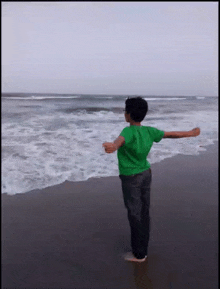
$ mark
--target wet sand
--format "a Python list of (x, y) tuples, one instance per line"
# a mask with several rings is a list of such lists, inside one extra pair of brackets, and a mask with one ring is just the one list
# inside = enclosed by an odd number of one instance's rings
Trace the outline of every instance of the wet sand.
[(2, 288), (26, 288), (71, 289), (75, 288), (120, 289), (146, 288), (153, 289), (218, 289), (218, 283), (218, 143), (207, 147), (207, 152), (202, 152), (197, 156), (191, 156), (179, 155), (152, 165), (153, 180), (151, 194), (151, 231), (148, 258), (146, 262), (139, 264), (125, 262), (122, 257), (125, 252), (130, 250), (130, 232), (125, 208), (123, 202), (120, 180), (118, 177), (94, 178), (84, 182), (68, 182), (41, 190), (37, 190), (23, 194), (10, 195), (2, 194)]

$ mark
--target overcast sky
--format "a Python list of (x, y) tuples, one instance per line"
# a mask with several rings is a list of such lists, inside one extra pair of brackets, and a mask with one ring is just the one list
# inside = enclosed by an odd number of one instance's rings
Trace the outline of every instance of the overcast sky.
[(172, 96), (179, 95), (217, 96), (218, 90), (218, 2), (107, 2), (37, 2), (2, 2), (2, 92), (68, 93), (115, 94), (166, 95)]

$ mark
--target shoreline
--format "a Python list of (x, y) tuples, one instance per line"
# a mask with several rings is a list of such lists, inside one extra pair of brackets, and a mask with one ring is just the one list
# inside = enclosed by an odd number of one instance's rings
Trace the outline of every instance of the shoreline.
[(71, 182), (67, 181), (61, 184), (43, 189), (15, 195), (2, 194), (2, 288), (46, 288), (50, 289), (91, 288), (147, 288), (162, 289), (168, 288), (213, 289), (218, 287), (218, 147), (218, 142), (196, 155), (178, 155), (151, 165), (153, 177), (151, 192), (151, 228), (148, 260), (141, 265), (125, 262), (122, 257), (125, 252), (130, 250), (130, 230), (123, 202), (120, 180), (118, 177), (91, 178), (87, 181)]
[[(6, 195), (10, 196), (26, 194), (30, 193), (34, 193), (39, 192), (46, 189), (51, 188), (65, 184), (66, 182), (71, 183), (79, 183), (88, 182), (91, 180), (95, 179), (97, 180), (109, 178), (118, 178), (118, 176), (107, 176), (103, 177), (91, 177), (86, 180), (75, 181), (71, 181), (67, 180), (61, 183), (56, 184), (39, 189), (35, 189), (22, 193), (17, 193), (13, 194), (3, 193), (0, 195)], [(203, 151), (203, 150), (198, 152), (198, 155), (190, 155), (178, 154), (171, 157), (166, 158), (159, 162), (152, 164), (151, 163), (151, 168), (155, 166), (155, 164), (157, 168), (157, 165), (162, 163), (168, 160), (168, 161), (179, 157), (197, 157), (205, 153), (205, 155), (207, 151), (214, 150), (212, 149), (216, 147), (214, 146), (218, 146), (218, 141), (214, 141), (214, 143), (207, 146), (200, 146), (203, 147), (207, 150)]]

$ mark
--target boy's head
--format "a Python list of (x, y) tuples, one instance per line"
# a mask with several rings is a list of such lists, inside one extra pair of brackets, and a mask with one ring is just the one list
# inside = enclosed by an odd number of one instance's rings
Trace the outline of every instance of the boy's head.
[(145, 117), (147, 113), (148, 109), (148, 105), (147, 101), (140, 97), (136, 97), (132, 98), (128, 98), (125, 102), (125, 110), (127, 114), (130, 114), (130, 118), (134, 121), (137, 122), (141, 122)]

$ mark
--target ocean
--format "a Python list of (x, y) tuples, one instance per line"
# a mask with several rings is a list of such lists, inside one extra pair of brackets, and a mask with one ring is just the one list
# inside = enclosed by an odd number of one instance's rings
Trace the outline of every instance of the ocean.
[[(117, 153), (106, 154), (101, 144), (106, 141), (110, 142), (117, 138), (124, 127), (130, 125), (125, 122), (123, 109), (127, 95), (106, 95), (54, 94), (14, 94), (4, 93), (1, 98), (2, 103), (2, 193), (10, 194), (25, 193), (35, 189), (40, 189), (67, 181), (83, 181), (93, 177), (118, 176)], [(196, 155), (205, 150), (207, 146), (218, 140), (218, 97), (212, 97), (180, 96), (176, 97), (164, 96), (141, 96), (148, 101), (149, 111), (142, 125), (151, 126), (167, 131), (190, 130), (195, 127), (200, 127), (201, 133), (197, 138), (164, 139), (159, 143), (155, 143), (147, 159), (152, 164), (174, 156), (178, 154), (191, 155)]]

